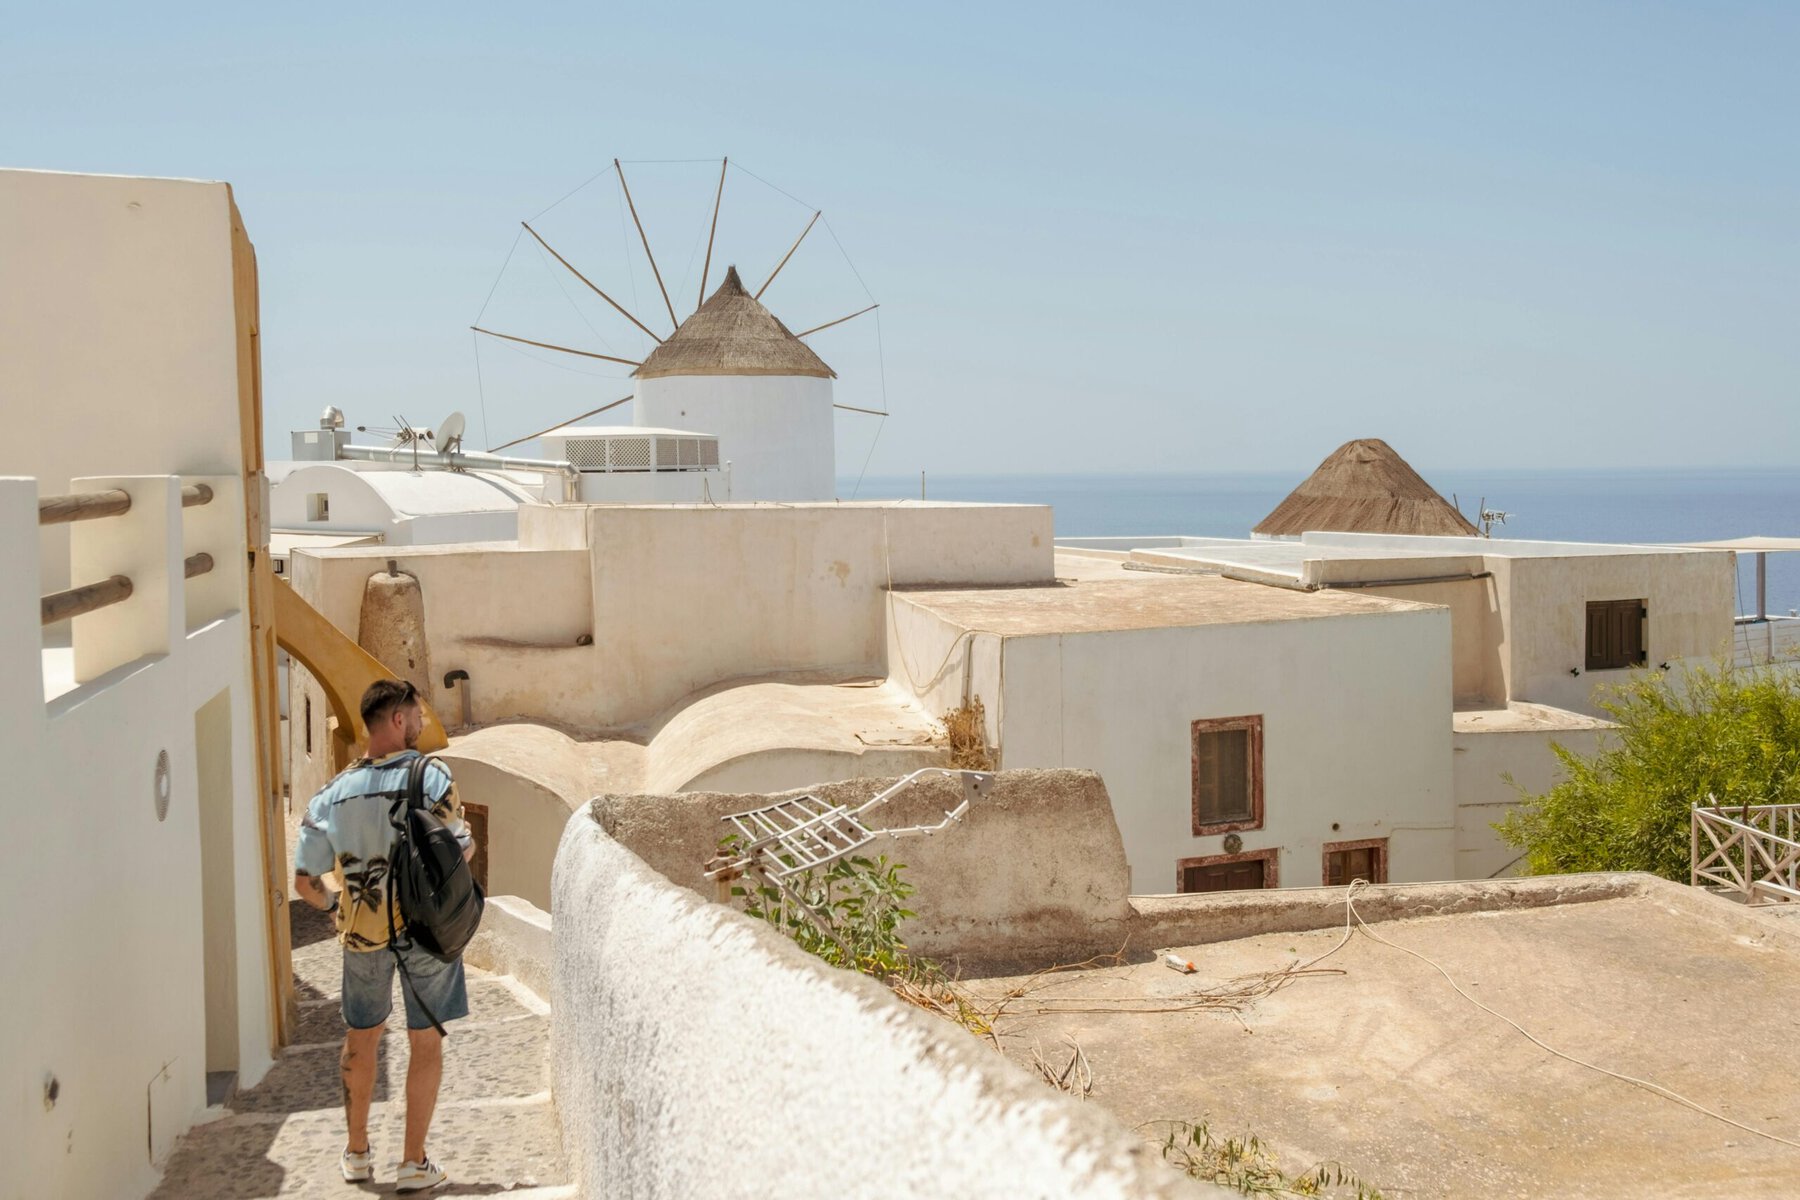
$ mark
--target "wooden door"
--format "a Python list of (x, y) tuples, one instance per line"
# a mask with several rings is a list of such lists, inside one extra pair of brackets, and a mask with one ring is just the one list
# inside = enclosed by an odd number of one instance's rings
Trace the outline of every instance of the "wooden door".
[(1263, 889), (1266, 885), (1266, 860), (1261, 857), (1230, 862), (1188, 865), (1183, 868), (1181, 890), (1185, 893), (1199, 893), (1221, 891)]

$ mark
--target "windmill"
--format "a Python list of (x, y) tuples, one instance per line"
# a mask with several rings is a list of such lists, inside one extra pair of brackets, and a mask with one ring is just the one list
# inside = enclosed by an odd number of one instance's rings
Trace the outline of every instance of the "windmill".
[(824, 223), (822, 210), (814, 208), (796, 237), (753, 291), (730, 265), (716, 290), (708, 292), (730, 160), (721, 159), (706, 231), (706, 248), (693, 307), (682, 314), (666, 282), (619, 158), (589, 182), (614, 174), (644, 258), (648, 263), (663, 310), (636, 311), (550, 242), (531, 221), (521, 222), (521, 238), (528, 235), (564, 277), (574, 280), (655, 345), (640, 359), (579, 347), (490, 326), (479, 316), (471, 328), (475, 336), (632, 368), (633, 391), (545, 429), (492, 447), (498, 451), (602, 414), (635, 400), (633, 424), (656, 429), (698, 432), (718, 438), (721, 453), (730, 460), (735, 499), (803, 501), (835, 499), (835, 410), (886, 417), (886, 409), (838, 403), (831, 387), (836, 374), (804, 339), (878, 310), (876, 301), (794, 333), (762, 301), (816, 227)]

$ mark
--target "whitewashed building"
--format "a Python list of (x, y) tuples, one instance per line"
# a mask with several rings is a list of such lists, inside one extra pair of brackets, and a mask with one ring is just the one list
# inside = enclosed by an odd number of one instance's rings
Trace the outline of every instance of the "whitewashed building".
[(233, 1088), (258, 1081), (283, 1038), (291, 999), (278, 776), (258, 385), (256, 259), (225, 183), (0, 171), (0, 371), (12, 420), (0, 455), (0, 758), (7, 768), (0, 803), (10, 854), (0, 878), (0, 961), (7, 965), (0, 1019), (0, 1072), (7, 1094), (0, 1124), (0, 1191), (9, 1196), (143, 1196), (178, 1137)]

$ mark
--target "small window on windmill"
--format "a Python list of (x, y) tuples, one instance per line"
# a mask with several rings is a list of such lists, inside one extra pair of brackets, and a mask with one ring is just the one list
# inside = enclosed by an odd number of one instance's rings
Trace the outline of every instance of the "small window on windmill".
[(610, 439), (609, 446), (611, 466), (613, 470), (646, 470), (651, 468), (650, 437), (622, 437)]
[(328, 493), (308, 493), (307, 502), (308, 520), (312, 522), (324, 522), (329, 520), (329, 498)]

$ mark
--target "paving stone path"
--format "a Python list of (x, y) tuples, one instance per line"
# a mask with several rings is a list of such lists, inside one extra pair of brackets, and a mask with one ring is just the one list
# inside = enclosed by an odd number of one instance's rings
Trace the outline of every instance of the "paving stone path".
[[(382, 1038), (370, 1127), (377, 1179), (369, 1184), (345, 1184), (337, 1166), (345, 1135), (337, 1060), (344, 1032), (339, 1007), (340, 952), (323, 916), (295, 903), (292, 928), (299, 1017), (295, 1038), (258, 1086), (232, 1096), (218, 1119), (190, 1130), (174, 1150), (153, 1200), (238, 1200), (390, 1194), (402, 1149), (406, 1060), (405, 1018), (397, 980), (388, 1033)], [(549, 1092), (549, 1011), (544, 1002), (510, 978), (467, 968), (471, 1016), (448, 1026), (442, 1087), (428, 1143), (429, 1154), (449, 1172), (450, 1183), (430, 1196), (506, 1194), (519, 1200), (571, 1199)]]

